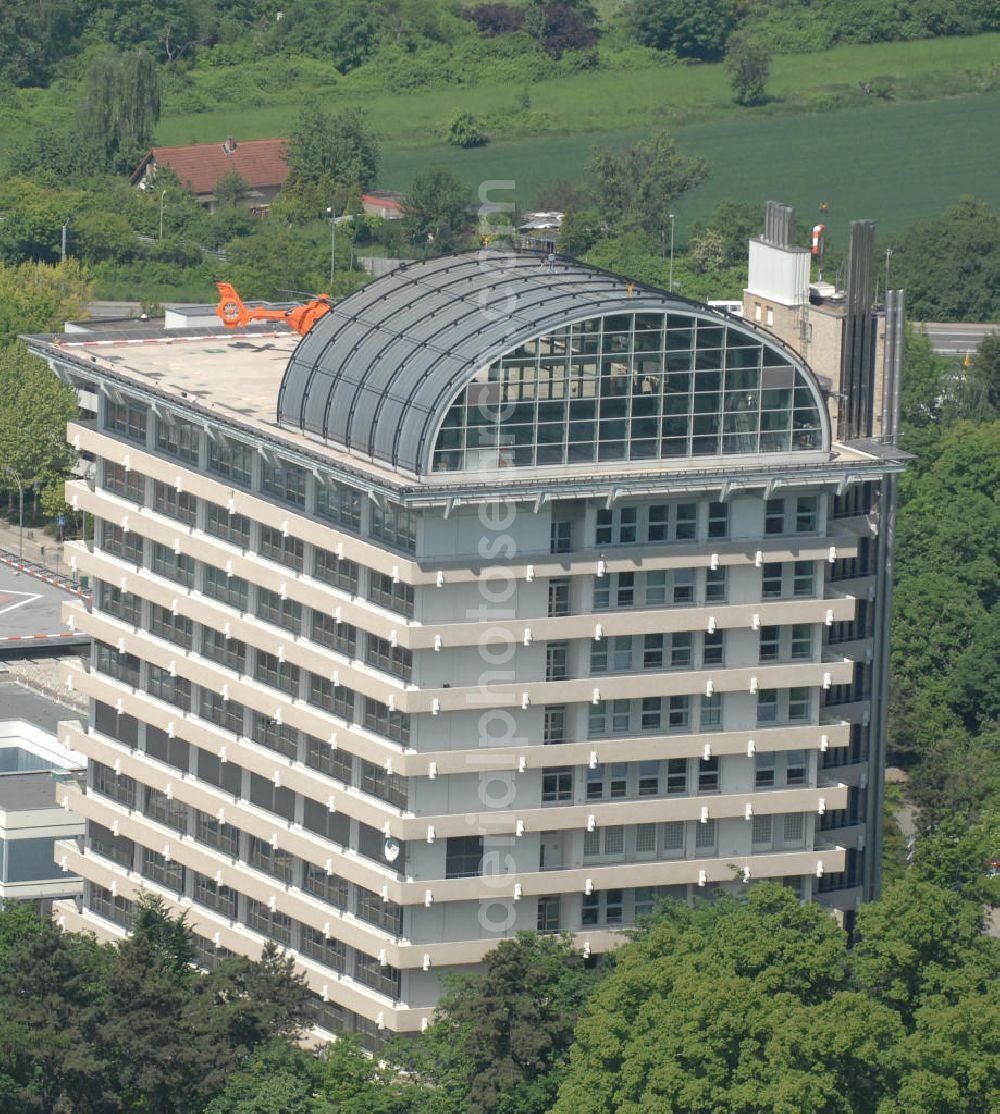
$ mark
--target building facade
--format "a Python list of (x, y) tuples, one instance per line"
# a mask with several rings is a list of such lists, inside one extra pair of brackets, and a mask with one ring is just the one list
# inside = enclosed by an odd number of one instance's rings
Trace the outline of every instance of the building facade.
[(865, 791), (881, 777), (872, 673), (885, 649), (877, 633), (879, 493), (903, 463), (880, 441), (837, 441), (821, 384), (793, 351), (749, 323), (564, 259), (458, 255), (403, 267), (339, 303), (303, 340), (283, 334), (151, 331), (148, 344), (126, 346), (109, 336), (32, 338), (30, 344), (66, 381), (98, 398), (97, 411), (70, 426), (69, 439), (95, 462), (94, 480), (70, 483), (69, 501), (95, 516), (95, 536), (72, 555), (94, 584), (93, 608), (68, 607), (74, 625), (95, 639), (90, 669), (70, 672), (72, 684), (91, 699), (90, 725), (64, 731), (90, 762), (87, 786), (62, 795), (87, 821), (87, 835), (57, 852), (86, 880), (83, 901), (59, 906), (63, 924), (109, 937), (126, 931), (136, 894), (147, 889), (188, 914), (206, 961), (227, 951), (256, 954), (269, 938), (291, 949), (314, 994), (319, 1028), (357, 1030), (372, 1047), (390, 1031), (416, 1032), (432, 1018), (442, 971), (471, 969), (500, 939), (522, 929), (570, 932), (589, 955), (607, 950), (664, 895), (689, 900), (771, 878), (827, 906), (850, 927), (858, 902), (874, 890), (880, 826)]

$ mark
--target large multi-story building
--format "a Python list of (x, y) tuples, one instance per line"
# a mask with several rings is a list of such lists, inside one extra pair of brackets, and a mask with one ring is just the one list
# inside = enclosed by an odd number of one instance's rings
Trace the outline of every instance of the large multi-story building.
[(838, 440), (822, 385), (795, 352), (753, 324), (562, 258), (487, 254), (444, 257), (398, 269), (341, 302), (307, 334), (150, 329), (145, 339), (99, 332), (30, 339), (61, 377), (94, 399), (95, 413), (70, 425), (69, 440), (95, 462), (93, 479), (70, 482), (69, 501), (95, 517), (94, 540), (70, 548), (94, 586), (93, 607), (70, 606), (74, 625), (95, 639), (90, 668), (71, 674), (93, 709), (86, 729), (63, 725), (66, 742), (89, 757), (88, 785), (62, 794), (87, 823), (86, 839), (57, 851), (85, 880), (84, 900), (59, 907), (64, 925), (112, 937), (127, 930), (132, 902), (143, 889), (186, 911), (204, 954), (257, 953), (268, 938), (290, 949), (316, 996), (319, 1027), (360, 1031), (372, 1046), (388, 1031), (417, 1031), (433, 1016), (441, 972), (472, 967), (502, 938), (522, 929), (569, 932), (590, 955), (604, 951), (664, 894), (689, 899), (771, 878), (829, 907), (846, 922), (876, 883), (879, 815), (865, 795), (880, 778), (881, 716), (877, 695), (887, 539), (878, 533), (881, 492), (903, 463), (891, 447), (862, 434)]

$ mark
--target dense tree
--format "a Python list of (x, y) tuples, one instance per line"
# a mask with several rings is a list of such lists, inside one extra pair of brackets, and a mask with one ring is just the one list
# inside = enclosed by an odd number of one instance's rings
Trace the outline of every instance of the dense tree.
[(732, 25), (733, 6), (725, 0), (634, 0), (628, 12), (633, 34), (641, 44), (660, 50), (672, 50), (680, 57), (712, 61), (722, 57)]
[(226, 245), (227, 275), (244, 297), (271, 300), (286, 300), (298, 297), (296, 292), (307, 293), (325, 290), (328, 285), (330, 242), (328, 226), (321, 222), (299, 227), (275, 216), (260, 223), (251, 236), (238, 239)]
[(600, 215), (608, 227), (621, 231), (640, 231), (664, 243), (672, 207), (683, 194), (703, 183), (708, 177), (708, 165), (701, 159), (688, 157), (680, 153), (674, 141), (662, 130), (617, 152), (604, 148), (595, 148), (587, 165), (594, 178), (594, 193)]
[(912, 226), (897, 242), (892, 259), (893, 283), (907, 290), (907, 311), (913, 319), (924, 321), (1000, 321), (1000, 220), (987, 204), (966, 195), (951, 209), (939, 218)]
[(0, 8), (0, 82), (22, 86), (47, 85), (58, 61), (75, 50), (83, 22), (84, 6), (72, 0), (7, 0)]
[(416, 174), (405, 203), (404, 229), (415, 245), (422, 249), (426, 248), (436, 254), (454, 250), (462, 245), (470, 233), (472, 222), (467, 210), (471, 200), (468, 188), (448, 171), (438, 167)]
[(237, 205), (245, 199), (248, 193), (248, 185), (238, 171), (230, 170), (220, 178), (216, 184), (214, 191), (217, 203), (220, 208), (232, 207)]
[(586, 969), (581, 955), (563, 938), (523, 933), (513, 940), (504, 940), (486, 956), (483, 974), (453, 978), (437, 1009), (435, 1022), (424, 1037), (401, 1053), (418, 1077), (447, 1099), (447, 1108), (481, 1113), (516, 1110), (519, 1114), (540, 1114), (550, 1108), (561, 1076), (574, 1025), (593, 986), (595, 975)]
[(105, 53), (94, 60), (88, 72), (79, 112), (81, 130), (84, 137), (100, 155), (106, 169), (121, 173), (133, 169), (144, 150), (149, 147), (161, 107), (160, 77), (152, 56), (142, 49), (122, 54)]
[(739, 31), (730, 37), (726, 46), (725, 67), (733, 92), (735, 103), (745, 106), (761, 105), (766, 99), (765, 87), (770, 71), (771, 53), (766, 43), (760, 38)]
[(291, 135), (288, 152), (288, 161), (293, 180), (317, 181), (325, 175), (341, 186), (359, 186), (366, 190), (374, 185), (378, 174), (380, 151), (378, 142), (368, 126), (363, 111), (358, 108), (347, 108), (336, 114), (329, 113), (315, 101), (310, 101), (299, 111), (297, 124)]
[(309, 56), (331, 61), (341, 73), (346, 73), (362, 64), (377, 49), (379, 30), (377, 7), (356, 0), (295, 0), (287, 8), (279, 27), (281, 44), (285, 49)]

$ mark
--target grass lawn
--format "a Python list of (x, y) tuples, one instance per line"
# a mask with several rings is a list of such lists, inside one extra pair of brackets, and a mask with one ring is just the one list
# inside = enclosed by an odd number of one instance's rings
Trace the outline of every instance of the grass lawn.
[[(822, 218), (832, 236), (843, 238), (848, 220), (864, 217), (877, 219), (881, 233), (900, 230), (918, 220), (939, 214), (963, 193), (972, 193), (1000, 209), (1000, 176), (997, 171), (1000, 142), (1000, 92), (973, 97), (895, 105), (890, 104), (795, 116), (750, 116), (676, 128), (675, 134), (683, 150), (706, 157), (712, 169), (709, 182), (677, 205), (678, 242), (683, 242), (692, 222), (705, 217), (719, 200), (763, 201), (770, 198), (796, 204), (803, 220), (819, 220), (818, 203), (826, 201), (831, 210)], [(622, 143), (644, 133), (645, 129), (631, 129), (621, 133), (547, 136), (493, 144), (464, 152), (444, 145), (384, 152), (383, 186), (405, 190), (416, 172), (430, 166), (445, 165), (474, 187), (489, 179), (514, 179), (518, 202), (530, 205), (540, 184), (553, 176), (579, 178), (593, 143)], [(496, 189), (491, 200), (511, 200), (511, 194)]]

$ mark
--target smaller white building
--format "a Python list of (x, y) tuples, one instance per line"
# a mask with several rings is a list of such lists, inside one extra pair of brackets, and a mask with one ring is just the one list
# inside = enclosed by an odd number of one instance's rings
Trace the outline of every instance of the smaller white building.
[(77, 896), (83, 891), (79, 875), (65, 873), (56, 860), (55, 841), (83, 836), (84, 825), (81, 817), (58, 806), (56, 802), (56, 780), (81, 776), (86, 767), (85, 756), (62, 745), (54, 735), (34, 724), (15, 719), (0, 721), (0, 907), (10, 900), (27, 900), (36, 904), (40, 912), (49, 913), (53, 900)]

